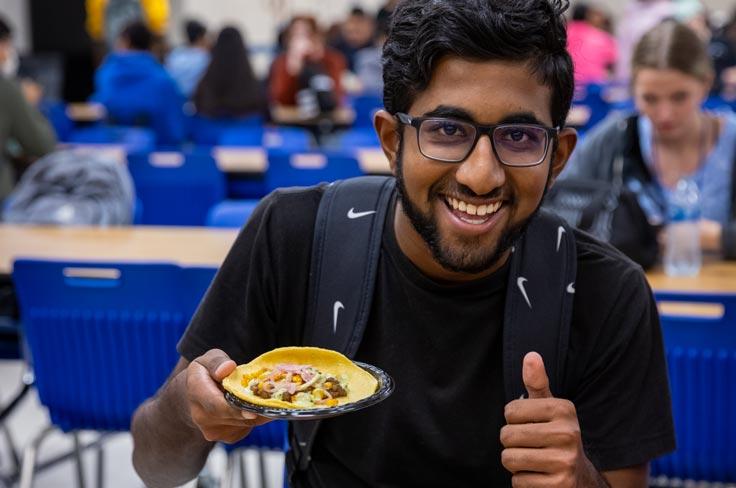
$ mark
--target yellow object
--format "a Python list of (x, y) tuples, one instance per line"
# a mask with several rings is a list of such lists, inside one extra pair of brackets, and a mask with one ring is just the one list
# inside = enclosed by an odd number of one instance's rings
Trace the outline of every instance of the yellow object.
[[(322, 373), (335, 378), (346, 378), (345, 384), (347, 392), (347, 396), (332, 399), (335, 405), (330, 401), (328, 405), (333, 406), (355, 402), (373, 394), (378, 389), (378, 382), (371, 374), (356, 365), (345, 356), (335, 351), (312, 347), (283, 347), (265, 353), (246, 364), (240, 365), (227, 377), (221, 382), (224, 388), (241, 399), (253, 404), (265, 406), (290, 409), (301, 408), (290, 402), (274, 399), (264, 399), (257, 396), (241, 383), (243, 376), (252, 377), (255, 372), (264, 369), (273, 369), (276, 365), (285, 363), (311, 366)], [(310, 408), (320, 408), (324, 405), (315, 405)]]
[(170, 13), (169, 4), (168, 0), (139, 0), (145, 17), (145, 20), (149, 28), (155, 33), (162, 36), (166, 33), (168, 26), (168, 21)]
[(104, 33), (104, 18), (105, 14), (106, 0), (86, 0), (86, 28), (90, 36), (95, 40), (102, 40)]
[[(139, 0), (146, 24), (155, 33), (162, 36), (167, 32), (170, 11), (169, 0)], [(102, 40), (104, 35), (105, 15), (108, 0), (85, 0), (86, 12), (87, 16), (86, 21), (86, 28), (90, 36), (96, 40)]]

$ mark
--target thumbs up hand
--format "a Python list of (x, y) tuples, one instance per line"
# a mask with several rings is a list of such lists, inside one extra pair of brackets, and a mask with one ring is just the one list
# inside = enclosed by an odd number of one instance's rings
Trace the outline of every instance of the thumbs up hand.
[(523, 361), (522, 376), (529, 398), (510, 401), (505, 408), (506, 425), (501, 429), (500, 439), (504, 449), (501, 456), (502, 465), (512, 473), (513, 486), (527, 487), (548, 486), (553, 487), (607, 486), (599, 474), (586, 457), (583, 449), (580, 429), (574, 404), (567, 400), (553, 397), (542, 357), (535, 352), (526, 353)]

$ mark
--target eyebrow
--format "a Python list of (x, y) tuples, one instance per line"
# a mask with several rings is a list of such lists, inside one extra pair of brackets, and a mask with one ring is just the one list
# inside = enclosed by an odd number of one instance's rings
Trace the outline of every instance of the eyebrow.
[[(422, 117), (447, 117), (461, 120), (473, 123), (477, 123), (472, 115), (467, 111), (459, 107), (443, 105), (439, 105), (434, 109), (423, 114)], [(495, 124), (518, 123), (535, 124), (545, 126), (547, 125), (538, 119), (532, 112), (517, 112), (508, 114)]]

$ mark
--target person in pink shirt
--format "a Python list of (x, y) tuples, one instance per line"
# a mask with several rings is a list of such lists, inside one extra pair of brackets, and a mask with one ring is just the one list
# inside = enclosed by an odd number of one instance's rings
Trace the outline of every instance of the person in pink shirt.
[(617, 44), (613, 36), (600, 27), (605, 19), (605, 14), (594, 6), (579, 3), (573, 10), (572, 19), (567, 28), (568, 42), (567, 46), (574, 63), (574, 75), (576, 85), (586, 85), (592, 83), (602, 83), (608, 80), (612, 68), (616, 63), (618, 56)]

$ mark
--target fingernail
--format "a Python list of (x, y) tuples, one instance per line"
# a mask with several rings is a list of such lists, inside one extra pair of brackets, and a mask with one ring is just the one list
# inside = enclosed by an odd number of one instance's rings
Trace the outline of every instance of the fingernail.
[(245, 420), (255, 420), (257, 417), (257, 415), (253, 413), (245, 411), (244, 412), (243, 410), (242, 415)]

